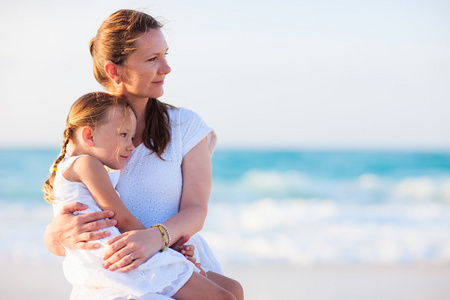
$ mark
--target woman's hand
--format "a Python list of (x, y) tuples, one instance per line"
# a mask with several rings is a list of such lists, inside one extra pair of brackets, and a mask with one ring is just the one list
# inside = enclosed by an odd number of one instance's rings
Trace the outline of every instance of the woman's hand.
[(88, 208), (88, 206), (79, 202), (76, 202), (65, 205), (59, 213), (47, 227), (44, 238), (47, 248), (53, 253), (60, 256), (64, 256), (65, 252), (64, 247), (71, 249), (82, 249), (86, 250), (100, 248), (100, 243), (87, 243), (110, 235), (110, 231), (104, 231), (92, 232), (116, 225), (117, 221), (110, 218), (115, 214), (111, 211), (105, 211), (88, 213), (81, 215), (74, 215), (73, 212), (82, 211)]
[(118, 236), (111, 238), (108, 242), (110, 246), (106, 249), (103, 259), (105, 260), (103, 267), (112, 271), (120, 269), (120, 272), (127, 272), (135, 269), (140, 265), (145, 262), (151, 257), (164, 247), (164, 241), (158, 228), (150, 228), (148, 229), (128, 231)]

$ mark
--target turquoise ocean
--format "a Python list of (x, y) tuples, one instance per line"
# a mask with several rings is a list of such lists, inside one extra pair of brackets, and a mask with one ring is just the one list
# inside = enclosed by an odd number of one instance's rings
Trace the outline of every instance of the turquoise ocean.
[[(231, 265), (286, 265), (307, 266), (311, 265), (444, 263), (450, 262), (450, 153), (365, 151), (292, 151), (234, 150), (217, 149), (213, 156), (213, 182), (208, 215), (202, 234), (211, 246), (221, 263)], [(51, 205), (45, 202), (40, 189), (48, 173), (49, 167), (59, 152), (58, 149), (0, 149), (0, 260), (29, 265), (42, 265), (54, 259), (43, 244), (43, 234), (46, 225), (52, 218)]]

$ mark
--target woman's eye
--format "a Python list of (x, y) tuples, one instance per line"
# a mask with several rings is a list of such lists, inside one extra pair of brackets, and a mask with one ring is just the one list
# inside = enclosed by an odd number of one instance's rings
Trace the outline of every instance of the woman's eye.
[(169, 53), (167, 52), (163, 55), (166, 57)]
[(156, 60), (158, 58), (154, 57), (147, 60), (151, 62)]

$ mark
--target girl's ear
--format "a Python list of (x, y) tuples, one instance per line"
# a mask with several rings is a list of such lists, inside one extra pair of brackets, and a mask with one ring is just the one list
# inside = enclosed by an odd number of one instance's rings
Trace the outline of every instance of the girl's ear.
[(111, 79), (113, 81), (117, 84), (120, 84), (121, 80), (121, 75), (120, 77), (121, 71), (121, 66), (118, 66), (110, 61), (109, 61), (107, 62), (106, 62), (104, 67), (106, 72)]
[(91, 147), (95, 146), (94, 142), (93, 129), (89, 126), (85, 126), (81, 128), (81, 133), (83, 142), (88, 146)]

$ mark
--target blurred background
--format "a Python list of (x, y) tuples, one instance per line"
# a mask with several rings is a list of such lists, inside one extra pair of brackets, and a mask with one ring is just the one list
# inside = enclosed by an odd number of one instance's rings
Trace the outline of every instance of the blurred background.
[[(0, 297), (7, 299), (48, 299), (48, 290), (55, 289), (67, 297), (71, 290), (61, 277), (61, 259), (50, 255), (43, 243), (43, 233), (52, 216), (51, 206), (44, 201), (40, 189), (50, 166), (59, 152), (66, 116), (72, 103), (83, 94), (102, 89), (93, 77), (88, 45), (102, 21), (119, 8), (140, 9), (156, 17), (164, 24), (163, 31), (170, 48), (168, 58), (173, 72), (167, 77), (162, 101), (194, 110), (216, 131), (219, 139), (213, 158), (213, 184), (208, 217), (202, 233), (225, 268), (245, 282), (259, 270), (277, 267), (280, 273), (294, 277), (302, 271), (326, 267), (383, 266), (435, 266), (449, 274), (450, 248), (450, 30), (450, 4), (446, 1), (291, 1), (200, 1), (118, 1), (34, 1), (0, 1), (0, 188), (0, 262), (7, 267), (0, 271)], [(17, 291), (24, 274), (35, 274), (33, 286)], [(441, 292), (444, 286), (434, 281), (427, 287)], [(250, 299), (265, 299), (257, 294), (250, 288)], [(336, 295), (320, 299), (338, 299)]]

